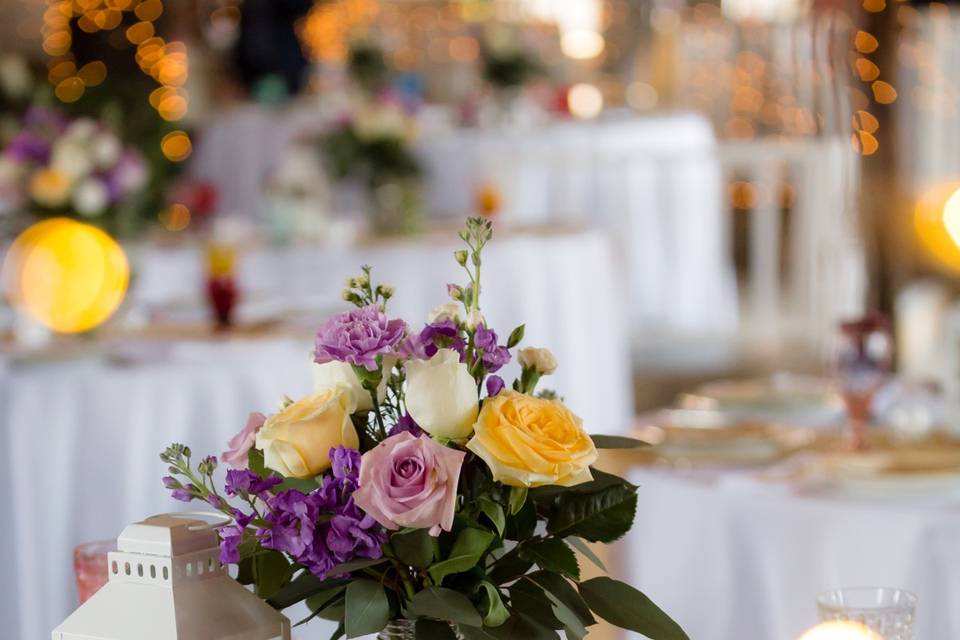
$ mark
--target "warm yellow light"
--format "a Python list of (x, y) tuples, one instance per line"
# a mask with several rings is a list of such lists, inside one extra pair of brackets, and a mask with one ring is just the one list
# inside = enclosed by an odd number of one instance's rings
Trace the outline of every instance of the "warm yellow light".
[(169, 231), (176, 232), (184, 229), (190, 224), (191, 216), (189, 209), (183, 204), (176, 203), (165, 209), (159, 214), (159, 219), (163, 227)]
[(857, 32), (855, 39), (855, 46), (858, 51), (866, 54), (871, 53), (877, 50), (879, 46), (879, 42), (876, 37), (869, 33), (862, 30)]
[(107, 66), (101, 61), (93, 61), (82, 66), (77, 74), (87, 87), (95, 87), (102, 83), (106, 79), (107, 73)]
[(889, 104), (893, 102), (897, 99), (897, 93), (894, 87), (885, 81), (877, 80), (871, 85), (874, 95), (874, 99), (881, 104)]
[(16, 239), (8, 252), (2, 270), (4, 289), (11, 302), (51, 330), (62, 333), (76, 333), (89, 330), (101, 324), (112, 315), (124, 298), (129, 280), (128, 262), (122, 248), (104, 232), (94, 227), (64, 218), (55, 218), (32, 225)]
[(960, 183), (954, 182), (931, 187), (919, 200), (914, 210), (913, 222), (915, 230), (922, 246), (936, 262), (954, 271), (960, 272), (960, 237)]
[(56, 87), (54, 92), (57, 98), (63, 102), (68, 103), (76, 102), (85, 93), (85, 86), (81, 78), (77, 77), (69, 77), (59, 83)]
[(879, 635), (861, 623), (850, 621), (831, 621), (819, 624), (807, 631), (799, 640), (884, 640)]
[(868, 82), (876, 80), (879, 77), (880, 73), (879, 67), (873, 62), (866, 58), (860, 57), (855, 62), (855, 67), (861, 80)]
[(592, 119), (598, 116), (602, 111), (604, 103), (603, 96), (600, 90), (596, 86), (586, 83), (579, 83), (572, 86), (568, 92), (568, 106), (571, 114), (578, 118), (585, 119)]
[(161, 142), (161, 148), (162, 152), (167, 159), (174, 162), (180, 162), (187, 159), (192, 154), (192, 143), (188, 134), (183, 131), (174, 131), (164, 136)]
[(596, 57), (604, 50), (605, 44), (605, 40), (601, 34), (591, 30), (578, 29), (565, 32), (561, 38), (561, 49), (564, 55), (574, 59), (590, 59)]

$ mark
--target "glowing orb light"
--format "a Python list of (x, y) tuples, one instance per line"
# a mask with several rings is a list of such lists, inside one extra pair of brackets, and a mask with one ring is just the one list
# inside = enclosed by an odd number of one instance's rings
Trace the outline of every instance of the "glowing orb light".
[(129, 266), (122, 248), (106, 233), (94, 227), (64, 218), (55, 218), (32, 225), (14, 241), (3, 264), (3, 286), (9, 300), (43, 325), (58, 333), (76, 333), (90, 330), (107, 320), (124, 299), (129, 280)]
[(569, 89), (567, 98), (570, 113), (576, 117), (582, 119), (592, 119), (597, 117), (602, 112), (604, 104), (603, 95), (599, 88), (591, 84), (585, 83), (579, 83), (574, 85)]
[(937, 262), (955, 271), (960, 271), (960, 183), (949, 183), (932, 187), (921, 197), (914, 210), (913, 221), (915, 230), (922, 246)]
[(805, 633), (799, 640), (884, 640), (878, 634), (861, 623), (850, 621), (831, 621), (819, 624)]

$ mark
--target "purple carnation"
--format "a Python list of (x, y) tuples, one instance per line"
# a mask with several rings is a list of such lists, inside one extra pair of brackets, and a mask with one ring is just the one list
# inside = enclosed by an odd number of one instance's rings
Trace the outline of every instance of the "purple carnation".
[(306, 555), (313, 543), (315, 530), (319, 512), (314, 500), (309, 496), (299, 491), (291, 489), (282, 492), (268, 500), (269, 513), (264, 517), (270, 528), (258, 531), (263, 547), (288, 553), (298, 560)]
[(242, 541), (245, 530), (248, 525), (253, 518), (253, 514), (244, 514), (238, 512), (235, 518), (235, 524), (224, 526), (219, 529), (219, 535), (221, 539), (220, 548), (220, 562), (226, 564), (238, 563), (240, 559), (239, 552), (239, 546)]
[(385, 541), (385, 535), (382, 528), (373, 517), (365, 513), (355, 506), (352, 497), (340, 513), (331, 519), (326, 537), (327, 546), (339, 562), (344, 562), (357, 557), (372, 558), (378, 558), (382, 556), (381, 546)]
[(509, 362), (511, 358), (509, 351), (505, 346), (497, 345), (498, 337), (495, 331), (487, 328), (481, 324), (476, 329), (474, 337), (475, 345), (482, 353), (482, 360), (486, 370), (490, 373), (494, 373)]
[(403, 417), (401, 417), (388, 433), (388, 437), (396, 435), (400, 433), (407, 432), (416, 437), (419, 437), (425, 433), (422, 429), (407, 412)]
[(316, 336), (314, 358), (316, 363), (321, 364), (332, 361), (346, 362), (356, 366), (362, 366), (369, 371), (375, 371), (377, 367), (377, 356), (393, 352), (397, 344), (403, 339), (406, 329), (405, 323), (400, 319), (389, 320), (377, 305), (369, 305), (362, 308), (350, 310), (333, 317), (322, 325)]

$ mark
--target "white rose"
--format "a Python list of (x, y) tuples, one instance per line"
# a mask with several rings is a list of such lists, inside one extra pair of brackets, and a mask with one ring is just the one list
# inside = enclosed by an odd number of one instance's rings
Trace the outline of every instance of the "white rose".
[(406, 406), (410, 415), (418, 425), (433, 436), (453, 439), (469, 437), (479, 411), (479, 404), (477, 386), (466, 364), (459, 361), (459, 353), (450, 349), (441, 349), (429, 360), (411, 360), (406, 363), (407, 382), (406, 397)]
[(96, 216), (100, 214), (105, 210), (109, 203), (109, 194), (105, 185), (101, 180), (94, 178), (89, 178), (80, 183), (74, 191), (72, 199), (72, 204), (79, 214), (90, 217)]
[(458, 303), (451, 302), (442, 304), (433, 309), (428, 316), (428, 322), (431, 323), (442, 322), (448, 320), (457, 321), (460, 316), (461, 305)]
[(540, 348), (528, 347), (519, 351), (518, 360), (523, 369), (532, 369), (542, 375), (549, 375), (554, 373), (558, 365), (555, 357), (552, 352), (545, 348)]
[(122, 151), (122, 147), (118, 139), (113, 135), (109, 133), (101, 133), (92, 141), (91, 153), (93, 160), (97, 167), (104, 169), (112, 167), (118, 162)]
[[(368, 391), (364, 389), (360, 380), (349, 363), (332, 361), (322, 364), (312, 363), (313, 378), (315, 391), (340, 385), (349, 389), (354, 400), (358, 411), (368, 411), (373, 409), (372, 399)], [(387, 387), (388, 377), (396, 361), (396, 358), (384, 357), (384, 378), (378, 387), (378, 402), (384, 402)]]
[(74, 179), (83, 177), (92, 172), (93, 164), (89, 151), (83, 145), (68, 139), (62, 139), (53, 147), (51, 167), (55, 170)]

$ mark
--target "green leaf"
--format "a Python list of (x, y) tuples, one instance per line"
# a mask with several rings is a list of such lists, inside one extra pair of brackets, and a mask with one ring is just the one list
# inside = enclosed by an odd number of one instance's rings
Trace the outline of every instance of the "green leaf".
[(331, 589), (327, 590), (306, 599), (305, 603), (311, 611), (310, 615), (296, 623), (294, 627), (301, 626), (309, 622), (322, 613), (327, 607), (343, 602), (344, 585)]
[(524, 614), (514, 613), (504, 624), (494, 628), (484, 628), (485, 632), (496, 640), (556, 640), (560, 637), (555, 631)]
[(344, 623), (341, 621), (328, 640), (338, 640), (345, 635)]
[(429, 567), (433, 563), (434, 555), (434, 540), (426, 529), (420, 529), (405, 533), (395, 533), (390, 538), (390, 544), (396, 557), (404, 564), (420, 569)]
[(456, 636), (452, 628), (449, 623), (436, 620), (421, 618), (416, 621), (415, 628), (415, 636), (416, 640), (456, 640)]
[(304, 479), (288, 477), (283, 479), (283, 482), (275, 487), (274, 491), (278, 492), (290, 489), (294, 489), (306, 494), (308, 494), (316, 490), (319, 486), (316, 480), (311, 478)]
[(508, 349), (511, 349), (520, 343), (523, 339), (525, 331), (525, 325), (521, 324), (512, 331), (508, 338), (506, 345)]
[(526, 487), (511, 487), (509, 499), (509, 511), (511, 515), (517, 514), (521, 509), (526, 501), (528, 490)]
[(566, 575), (578, 581), (580, 575), (579, 566), (573, 551), (563, 540), (555, 538), (540, 539), (521, 544), (519, 548), (520, 557), (531, 561), (538, 565), (541, 569)]
[(248, 469), (263, 478), (270, 476), (273, 472), (265, 467), (264, 460), (264, 456), (261, 450), (252, 447), (248, 452)]
[(535, 504), (533, 500), (527, 500), (518, 513), (510, 515), (507, 519), (507, 523), (504, 535), (505, 539), (520, 541), (527, 540), (533, 536), (538, 523), (538, 517)]
[(491, 581), (498, 585), (501, 585), (514, 579), (526, 573), (532, 567), (533, 562), (520, 557), (516, 548), (497, 560), (488, 571), (487, 574)]
[(476, 566), (495, 536), (492, 532), (473, 528), (467, 528), (461, 531), (454, 543), (448, 558), (431, 566), (428, 571), (435, 583), (440, 584), (444, 577), (451, 574), (467, 571)]
[(582, 640), (586, 633), (586, 629), (584, 625), (577, 615), (558, 598), (548, 590), (544, 589), (544, 593), (550, 601), (552, 613), (562, 625), (567, 639)]
[(574, 536), (570, 536), (564, 539), (564, 540), (573, 547), (582, 555), (587, 558), (597, 566), (597, 567), (606, 572), (607, 570), (603, 562), (593, 551), (586, 542)]
[(594, 446), (599, 449), (630, 449), (641, 448), (650, 446), (649, 443), (633, 438), (622, 436), (600, 435), (591, 435)]
[(629, 585), (607, 577), (598, 577), (579, 584), (579, 590), (585, 601), (596, 614), (613, 625), (642, 634), (653, 640), (690, 640), (681, 627), (642, 593)]
[(289, 581), (294, 570), (285, 556), (280, 552), (269, 550), (254, 557), (253, 565), (257, 595), (263, 599), (268, 599), (279, 591), (283, 585)]
[(481, 581), (473, 592), (481, 591), (481, 611), (484, 611), (483, 622), (485, 626), (492, 627), (500, 626), (509, 616), (509, 612), (503, 603), (501, 595), (498, 589), (491, 583), (487, 581)]
[(349, 573), (379, 565), (388, 562), (387, 558), (382, 557), (377, 559), (358, 559), (336, 565), (328, 571), (328, 575), (337, 575)]
[(482, 624), (482, 618), (468, 598), (459, 592), (439, 587), (431, 587), (415, 594), (408, 606), (408, 611), (418, 617), (427, 617), (443, 621), (447, 621), (479, 628)]
[(633, 490), (614, 485), (596, 493), (585, 495), (573, 492), (559, 495), (555, 501), (555, 506), (548, 518), (547, 530), (551, 534), (563, 537), (574, 535), (592, 542), (612, 542), (624, 535), (632, 526), (637, 504), (637, 497)]
[(633, 491), (637, 491), (637, 486), (616, 475), (605, 472), (595, 468), (590, 468), (594, 480), (569, 487), (554, 485), (535, 488), (530, 493), (536, 502), (541, 505), (549, 504), (561, 495), (578, 494), (588, 494), (595, 493), (613, 486), (625, 488)]
[(575, 613), (585, 627), (597, 623), (591, 611), (578, 592), (567, 579), (558, 574), (545, 571), (539, 571), (527, 575), (530, 579), (564, 603), (569, 609)]
[(524, 577), (518, 580), (508, 588), (510, 599), (510, 609), (515, 613), (524, 615), (544, 626), (551, 629), (558, 630), (562, 628), (562, 624), (553, 613), (551, 602), (543, 588)]
[(489, 629), (478, 627), (474, 627), (460, 624), (462, 625), (458, 625), (458, 630), (465, 640), (497, 640), (494, 636), (490, 634)]
[(506, 525), (506, 517), (502, 506), (489, 498), (481, 497), (478, 501), (478, 505), (481, 511), (490, 521), (495, 527), (499, 536), (503, 536)]
[(267, 599), (269, 605), (278, 610), (282, 610), (309, 597), (336, 586), (345, 585), (348, 580), (336, 578), (331, 578), (323, 580), (315, 576), (308, 571), (304, 572), (286, 584), (282, 588)]
[(389, 620), (390, 610), (389, 601), (382, 585), (372, 580), (362, 579), (350, 582), (347, 586), (346, 591), (345, 616), (344, 621), (347, 637), (351, 638), (379, 632), (384, 628)]

